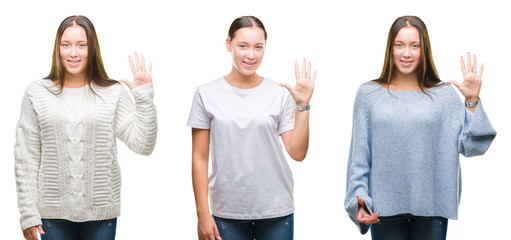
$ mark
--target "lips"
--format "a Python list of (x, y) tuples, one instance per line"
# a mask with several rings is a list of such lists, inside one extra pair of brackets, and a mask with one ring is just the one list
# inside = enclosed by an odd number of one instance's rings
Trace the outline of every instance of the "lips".
[(250, 62), (242, 61), (243, 64), (247, 67), (251, 68), (255, 66), (256, 62)]
[(402, 60), (401, 61), (402, 65), (406, 67), (411, 66), (413, 62), (414, 61)]
[(70, 64), (68, 65), (74, 66), (78, 65), (81, 61), (82, 60), (68, 60), (66, 61)]

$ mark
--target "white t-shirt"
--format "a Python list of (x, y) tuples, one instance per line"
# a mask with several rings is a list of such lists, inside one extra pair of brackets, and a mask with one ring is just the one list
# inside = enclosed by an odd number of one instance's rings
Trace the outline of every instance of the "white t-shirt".
[(281, 133), (294, 129), (295, 113), (295, 103), (288, 90), (280, 86), (275, 82), (265, 78), (259, 86), (249, 89), (239, 89), (227, 83), (223, 77), (212, 82), (199, 86), (196, 91), (187, 125), (193, 128), (210, 129), (210, 145), (212, 161), (212, 170), (209, 180), (209, 193), (212, 212), (215, 216), (232, 219), (261, 219), (285, 216), (294, 212), (292, 174), (283, 152), (279, 137)]

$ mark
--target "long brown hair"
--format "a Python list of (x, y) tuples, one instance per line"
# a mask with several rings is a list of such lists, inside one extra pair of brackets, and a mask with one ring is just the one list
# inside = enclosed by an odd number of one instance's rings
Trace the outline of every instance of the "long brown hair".
[(418, 30), (420, 38), (421, 61), (417, 69), (419, 87), (424, 93), (426, 88), (427, 89), (438, 85), (441, 81), (438, 75), (433, 59), (428, 32), (425, 24), (419, 17), (413, 16), (402, 16), (395, 20), (389, 31), (385, 56), (384, 65), (380, 77), (374, 81), (384, 85), (389, 85), (392, 80), (395, 69), (394, 63), (393, 48), (396, 36), (401, 28), (408, 26), (413, 26)]
[(81, 26), (86, 31), (88, 50), (88, 59), (85, 77), (88, 85), (92, 92), (97, 95), (93, 89), (91, 83), (101, 86), (110, 86), (119, 82), (109, 78), (105, 70), (100, 52), (100, 48), (95, 29), (91, 21), (87, 17), (79, 15), (74, 15), (68, 17), (62, 21), (57, 31), (52, 59), (52, 64), (50, 73), (45, 79), (58, 82), (59, 92), (50, 91), (53, 93), (58, 94), (62, 92), (65, 80), (65, 70), (61, 61), (60, 52), (60, 48), (62, 36), (66, 28), (70, 26), (77, 25)]

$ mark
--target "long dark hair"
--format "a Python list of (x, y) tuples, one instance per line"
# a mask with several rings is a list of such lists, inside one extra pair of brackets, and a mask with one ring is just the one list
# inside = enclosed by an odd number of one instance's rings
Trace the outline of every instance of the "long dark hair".
[(50, 74), (45, 79), (58, 82), (59, 92), (50, 91), (53, 93), (58, 94), (62, 92), (65, 80), (65, 70), (61, 61), (60, 52), (61, 39), (64, 32), (69, 26), (78, 25), (82, 27), (86, 32), (88, 49), (88, 59), (86, 69), (86, 80), (92, 92), (97, 95), (93, 89), (91, 83), (101, 86), (110, 86), (119, 82), (109, 78), (105, 70), (100, 52), (100, 48), (95, 29), (91, 21), (86, 16), (74, 15), (68, 17), (62, 21), (57, 31), (55, 41)]
[(230, 27), (228, 32), (228, 36), (229, 40), (233, 40), (236, 31), (241, 28), (246, 27), (258, 27), (262, 29), (264, 33), (265, 41), (267, 38), (267, 33), (263, 24), (257, 17), (253, 16), (243, 16), (235, 19), (232, 23)]
[(384, 85), (389, 85), (392, 80), (395, 69), (394, 63), (393, 49), (395, 38), (401, 28), (408, 26), (413, 26), (418, 30), (420, 38), (421, 60), (417, 70), (419, 87), (424, 93), (426, 89), (437, 86), (441, 81), (438, 75), (433, 59), (428, 32), (425, 24), (419, 17), (413, 16), (402, 16), (395, 20), (389, 31), (385, 56), (384, 65), (380, 77), (374, 81)]

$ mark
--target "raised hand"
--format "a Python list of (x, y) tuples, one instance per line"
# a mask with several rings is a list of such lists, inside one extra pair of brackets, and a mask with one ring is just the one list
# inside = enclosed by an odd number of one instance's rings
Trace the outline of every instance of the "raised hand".
[(297, 105), (305, 105), (309, 104), (314, 89), (314, 85), (316, 77), (316, 70), (311, 77), (311, 63), (309, 62), (306, 67), (306, 58), (303, 59), (302, 68), (300, 72), (299, 66), (297, 61), (295, 61), (295, 68), (296, 84), (293, 89), (290, 85), (283, 83), (279, 86), (285, 87), (290, 93), (295, 101)]
[(357, 195), (358, 207), (357, 220), (359, 223), (363, 223), (367, 225), (378, 223), (380, 220), (378, 218), (380, 215), (380, 213), (376, 213), (370, 214), (363, 200), (363, 199), (358, 196)]
[(463, 56), (460, 61), (461, 65), (461, 69), (463, 74), (463, 82), (461, 83), (454, 81), (449, 81), (448, 83), (452, 84), (457, 87), (464, 97), (465, 97), (466, 101), (475, 101), (479, 99), (479, 94), (481, 86), (482, 79), (482, 75), (484, 64), (482, 64), (478, 72), (477, 69), (477, 59), (474, 54), (473, 59), (471, 59), (470, 53), (467, 53), (467, 63), (466, 65)]
[(152, 73), (152, 65), (153, 64), (149, 63), (149, 67), (147, 70), (144, 56), (142, 54), (141, 57), (141, 62), (138, 55), (138, 53), (135, 53), (135, 63), (134, 63), (132, 58), (130, 55), (129, 60), (130, 65), (133, 75), (134, 79), (133, 82), (123, 79), (118, 81), (121, 82), (127, 85), (130, 89), (131, 90), (135, 88), (152, 82), (151, 71)]

